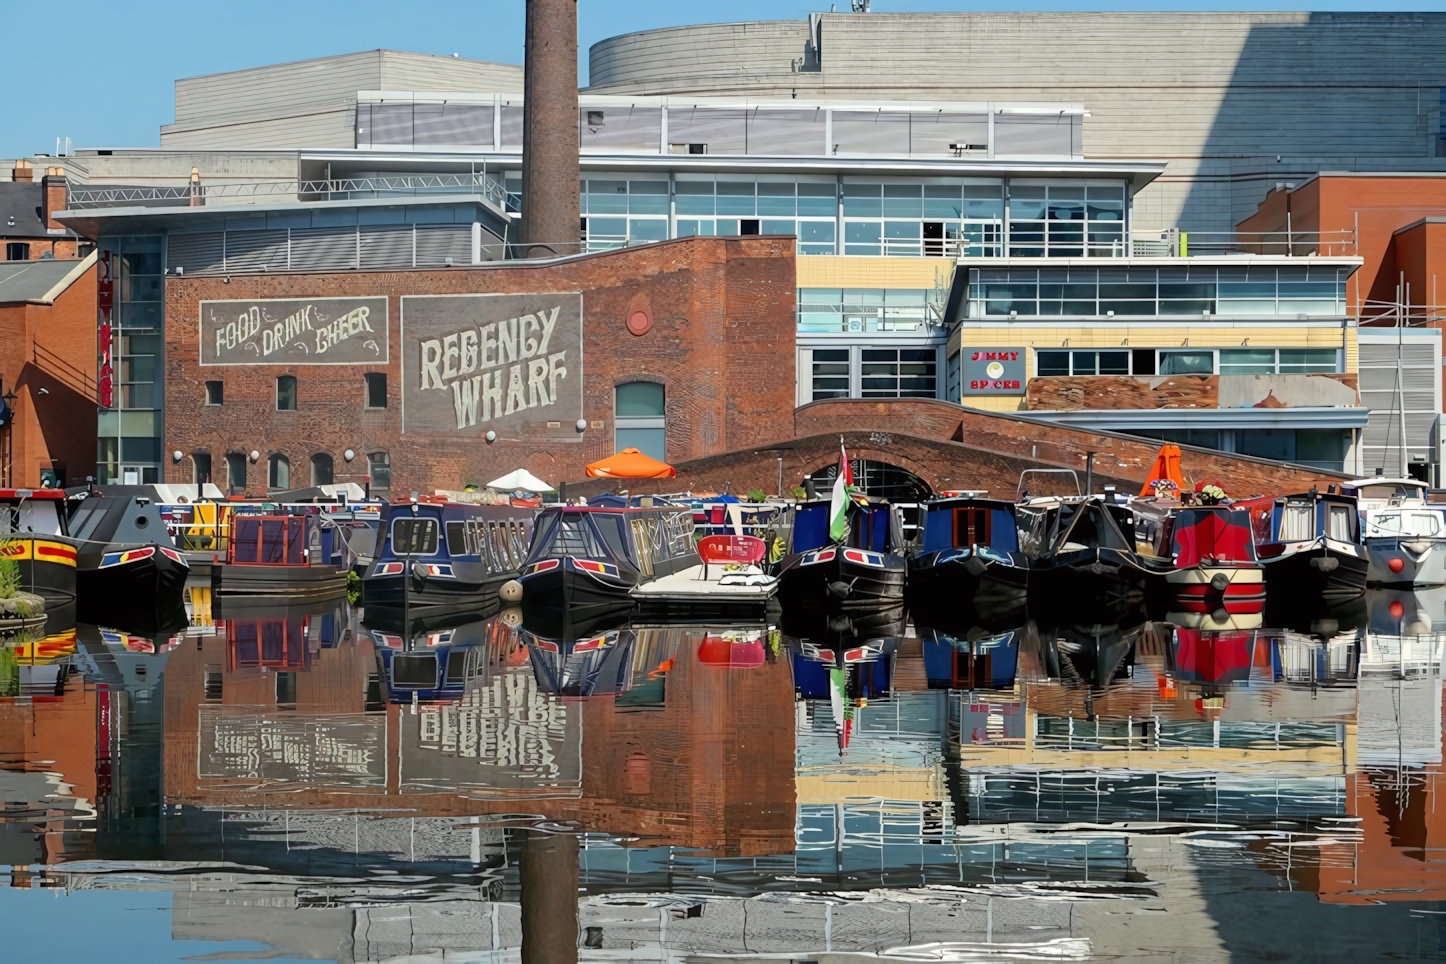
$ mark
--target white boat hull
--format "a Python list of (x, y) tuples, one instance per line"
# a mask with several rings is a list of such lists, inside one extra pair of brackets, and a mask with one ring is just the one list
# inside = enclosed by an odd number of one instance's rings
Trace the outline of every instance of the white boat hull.
[(1370, 537), (1365, 540), (1369, 555), (1368, 583), (1375, 585), (1409, 585), (1418, 587), (1446, 585), (1446, 539), (1419, 537)]

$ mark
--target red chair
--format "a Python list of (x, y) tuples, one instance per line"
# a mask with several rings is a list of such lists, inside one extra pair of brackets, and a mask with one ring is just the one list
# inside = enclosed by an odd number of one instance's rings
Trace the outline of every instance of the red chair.
[(761, 538), (745, 535), (711, 535), (699, 540), (697, 548), (700, 557), (704, 564), (704, 577), (706, 581), (709, 564), (716, 563), (728, 564), (732, 563), (759, 564), (766, 554), (766, 545)]

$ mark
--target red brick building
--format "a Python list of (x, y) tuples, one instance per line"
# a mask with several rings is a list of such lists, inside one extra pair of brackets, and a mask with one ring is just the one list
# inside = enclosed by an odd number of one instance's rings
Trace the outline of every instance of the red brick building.
[(52, 484), (82, 481), (94, 472), (96, 453), (95, 373), (96, 369), (96, 257), (92, 255), (82, 260), (34, 260), (22, 263), (0, 263), (0, 395), (11, 395), (0, 431), (0, 486), (36, 487), (49, 480)]
[(584, 465), (658, 432), (663, 456), (676, 462), (735, 450), (792, 435), (795, 383), (795, 257), (791, 237), (692, 238), (540, 263), (513, 262), (429, 270), (168, 278), (165, 287), (165, 481), (188, 482), (207, 477), (236, 492), (371, 479), (374, 494), (480, 484), (521, 466), (551, 482), (582, 478)]

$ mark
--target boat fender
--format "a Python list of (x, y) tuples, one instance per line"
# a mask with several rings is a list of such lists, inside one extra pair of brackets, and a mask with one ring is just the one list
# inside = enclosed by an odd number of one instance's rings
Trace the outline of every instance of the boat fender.
[(829, 583), (827, 587), (829, 593), (838, 598), (843, 599), (848, 597), (852, 588), (852, 583), (840, 580)]
[(522, 611), (518, 608), (514, 606), (502, 610), (499, 616), (502, 623), (510, 628), (516, 628), (522, 624)]
[(852, 632), (853, 628), (852, 620), (846, 616), (836, 616), (828, 618), (829, 631), (842, 634)]
[(1217, 609), (1211, 614), (1211, 618), (1215, 623), (1223, 626), (1229, 623), (1231, 616), (1228, 610), (1222, 607)]
[(987, 567), (987, 563), (976, 555), (968, 558), (965, 562), (965, 567), (970, 574), (977, 576), (983, 573)]
[(1210, 581), (1210, 587), (1217, 592), (1224, 592), (1227, 588), (1230, 582), (1229, 577), (1226, 573), (1221, 572), (1214, 575)]
[(428, 574), (427, 566), (420, 562), (414, 562), (411, 569), (412, 581), (412, 585), (415, 591), (422, 591), (425, 585)]
[(1416, 541), (1400, 543), (1401, 547), (1418, 557), (1423, 556), (1432, 548), (1432, 544), (1428, 542)]
[(499, 590), (499, 597), (503, 602), (512, 603), (518, 602), (522, 599), (524, 591), (522, 584), (518, 580), (514, 579), (503, 583)]
[(1339, 565), (1339, 560), (1325, 555), (1320, 557), (1314, 557), (1310, 560), (1310, 564), (1314, 567), (1323, 572), (1329, 572), (1335, 570)]

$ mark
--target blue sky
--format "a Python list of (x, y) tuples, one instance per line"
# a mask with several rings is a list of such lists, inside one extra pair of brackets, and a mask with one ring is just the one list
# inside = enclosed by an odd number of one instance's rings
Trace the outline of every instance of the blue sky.
[[(522, 62), (523, 0), (353, 0), (327, 5), (257, 0), (243, 4), (198, 0), (76, 0), (62, 5), (10, 0), (4, 3), (5, 73), (12, 82), (0, 105), (0, 159), (54, 150), (56, 136), (70, 136), (75, 147), (155, 147), (159, 126), (173, 119), (173, 82), (177, 78), (381, 47), (518, 63)], [(619, 33), (679, 24), (762, 19), (800, 19), (830, 3), (786, 0), (578, 0), (581, 46)], [(1038, 0), (1022, 4), (952, 0), (874, 0), (876, 12), (940, 10), (1261, 9), (1357, 10), (1373, 6), (1360, 0), (1288, 2), (1236, 1), (1169, 3), (1122, 0)], [(1388, 10), (1442, 10), (1442, 0), (1391, 0)]]

